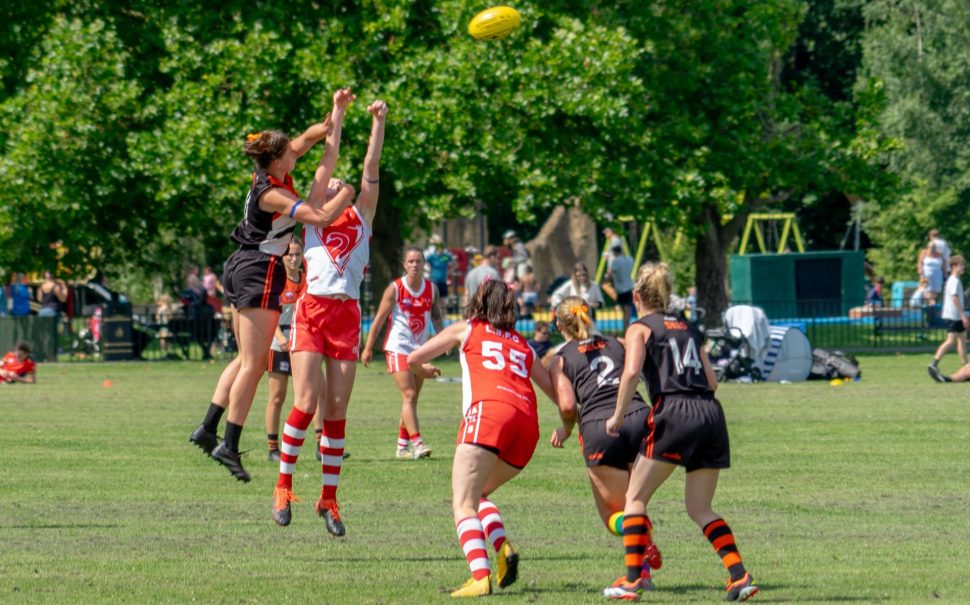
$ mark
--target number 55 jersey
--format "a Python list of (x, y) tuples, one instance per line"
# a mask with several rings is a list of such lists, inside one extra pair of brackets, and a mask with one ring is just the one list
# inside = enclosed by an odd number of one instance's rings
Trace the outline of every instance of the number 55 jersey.
[(460, 348), (460, 360), (462, 368), (463, 417), (456, 444), (473, 444), (492, 451), (503, 461), (516, 468), (524, 468), (533, 455), (539, 436), (539, 430), (535, 391), (530, 380), (534, 354), (523, 337), (514, 331), (497, 330), (485, 322), (470, 320), (468, 333)]
[(460, 359), (462, 370), (463, 400), (463, 412), (467, 412), (472, 404), (481, 401), (501, 401), (530, 414), (536, 414), (536, 396), (530, 378), (535, 355), (524, 338), (516, 332), (496, 329), (486, 322), (470, 320), (468, 334), (460, 349)]

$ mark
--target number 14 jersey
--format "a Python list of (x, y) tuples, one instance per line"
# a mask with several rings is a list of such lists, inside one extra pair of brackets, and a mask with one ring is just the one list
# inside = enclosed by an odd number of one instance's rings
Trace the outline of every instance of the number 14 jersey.
[(648, 388), (651, 401), (656, 401), (658, 396), (668, 394), (712, 394), (711, 386), (707, 381), (700, 355), (703, 345), (703, 336), (697, 328), (678, 317), (655, 312), (642, 318), (637, 321), (651, 329), (651, 335), (646, 345), (647, 349), (643, 367), (643, 375)]
[(486, 322), (469, 320), (469, 331), (460, 348), (460, 361), (462, 369), (463, 415), (472, 404), (481, 401), (501, 401), (529, 414), (536, 414), (536, 395), (530, 379), (534, 354), (524, 338), (515, 331), (497, 330)]

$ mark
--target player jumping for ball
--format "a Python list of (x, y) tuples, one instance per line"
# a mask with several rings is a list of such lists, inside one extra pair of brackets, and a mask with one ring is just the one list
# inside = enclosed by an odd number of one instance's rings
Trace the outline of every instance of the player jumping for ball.
[[(364, 164), (360, 193), (353, 205), (345, 208), (338, 219), (324, 228), (308, 226), (304, 229), (305, 253), (307, 264), (307, 285), (305, 293), (296, 303), (290, 349), (294, 388), (294, 405), (286, 421), (282, 437), (280, 471), (273, 498), (272, 519), (283, 527), (291, 522), (291, 502), (298, 501), (292, 490), (292, 477), (299, 454), (319, 398), (323, 397), (323, 427), (319, 449), (321, 455), (322, 487), (316, 509), (332, 536), (344, 536), (346, 531), (338, 506), (336, 496), (345, 446), (346, 414), (355, 379), (360, 337), (360, 287), (369, 259), (369, 246), (379, 193), (379, 167), (388, 109), (384, 101), (375, 101), (366, 109), (372, 116), (372, 127)], [(325, 363), (326, 375), (321, 367)]]

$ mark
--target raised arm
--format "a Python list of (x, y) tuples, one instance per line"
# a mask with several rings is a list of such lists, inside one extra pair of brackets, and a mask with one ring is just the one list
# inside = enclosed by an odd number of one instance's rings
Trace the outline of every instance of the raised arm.
[(349, 88), (336, 91), (333, 97), (334, 104), (331, 114), (332, 127), (327, 136), (324, 151), (314, 176), (314, 180), (307, 196), (307, 203), (313, 206), (319, 206), (325, 202), (327, 189), (334, 172), (339, 155), (339, 150), (343, 123), (346, 110), (350, 103), (356, 99)]
[(379, 167), (384, 139), (385, 126), (388, 109), (387, 104), (383, 101), (377, 100), (366, 109), (373, 115), (372, 128), (365, 160), (359, 196), (357, 200), (358, 207), (369, 224), (372, 224), (376, 211), (379, 194)]
[(291, 141), (290, 146), (293, 153), (299, 158), (306, 154), (315, 144), (324, 139), (332, 132), (334, 124), (332, 117), (332, 113), (328, 112), (322, 122), (311, 125), (308, 129)]
[(361, 362), (367, 368), (373, 357), (373, 348), (377, 338), (381, 332), (396, 300), (396, 288), (393, 282), (387, 286), (384, 292), (376, 314), (372, 322), (363, 352), (361, 354)]
[(623, 422), (623, 418), (636, 390), (640, 372), (646, 356), (646, 345), (651, 333), (648, 327), (639, 323), (634, 323), (627, 330), (625, 340), (627, 344), (625, 356), (624, 369), (621, 376), (616, 406), (613, 416), (606, 421), (606, 430), (609, 435), (615, 436), (619, 435), (619, 430)]

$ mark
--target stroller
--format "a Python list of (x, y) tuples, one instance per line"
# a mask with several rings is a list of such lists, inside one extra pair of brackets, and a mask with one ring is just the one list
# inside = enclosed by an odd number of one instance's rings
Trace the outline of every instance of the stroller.
[(751, 381), (760, 381), (764, 379), (761, 370), (752, 354), (753, 349), (750, 343), (738, 327), (726, 327), (706, 330), (705, 336), (710, 345), (708, 354), (713, 370), (718, 382), (723, 382), (728, 380)]

